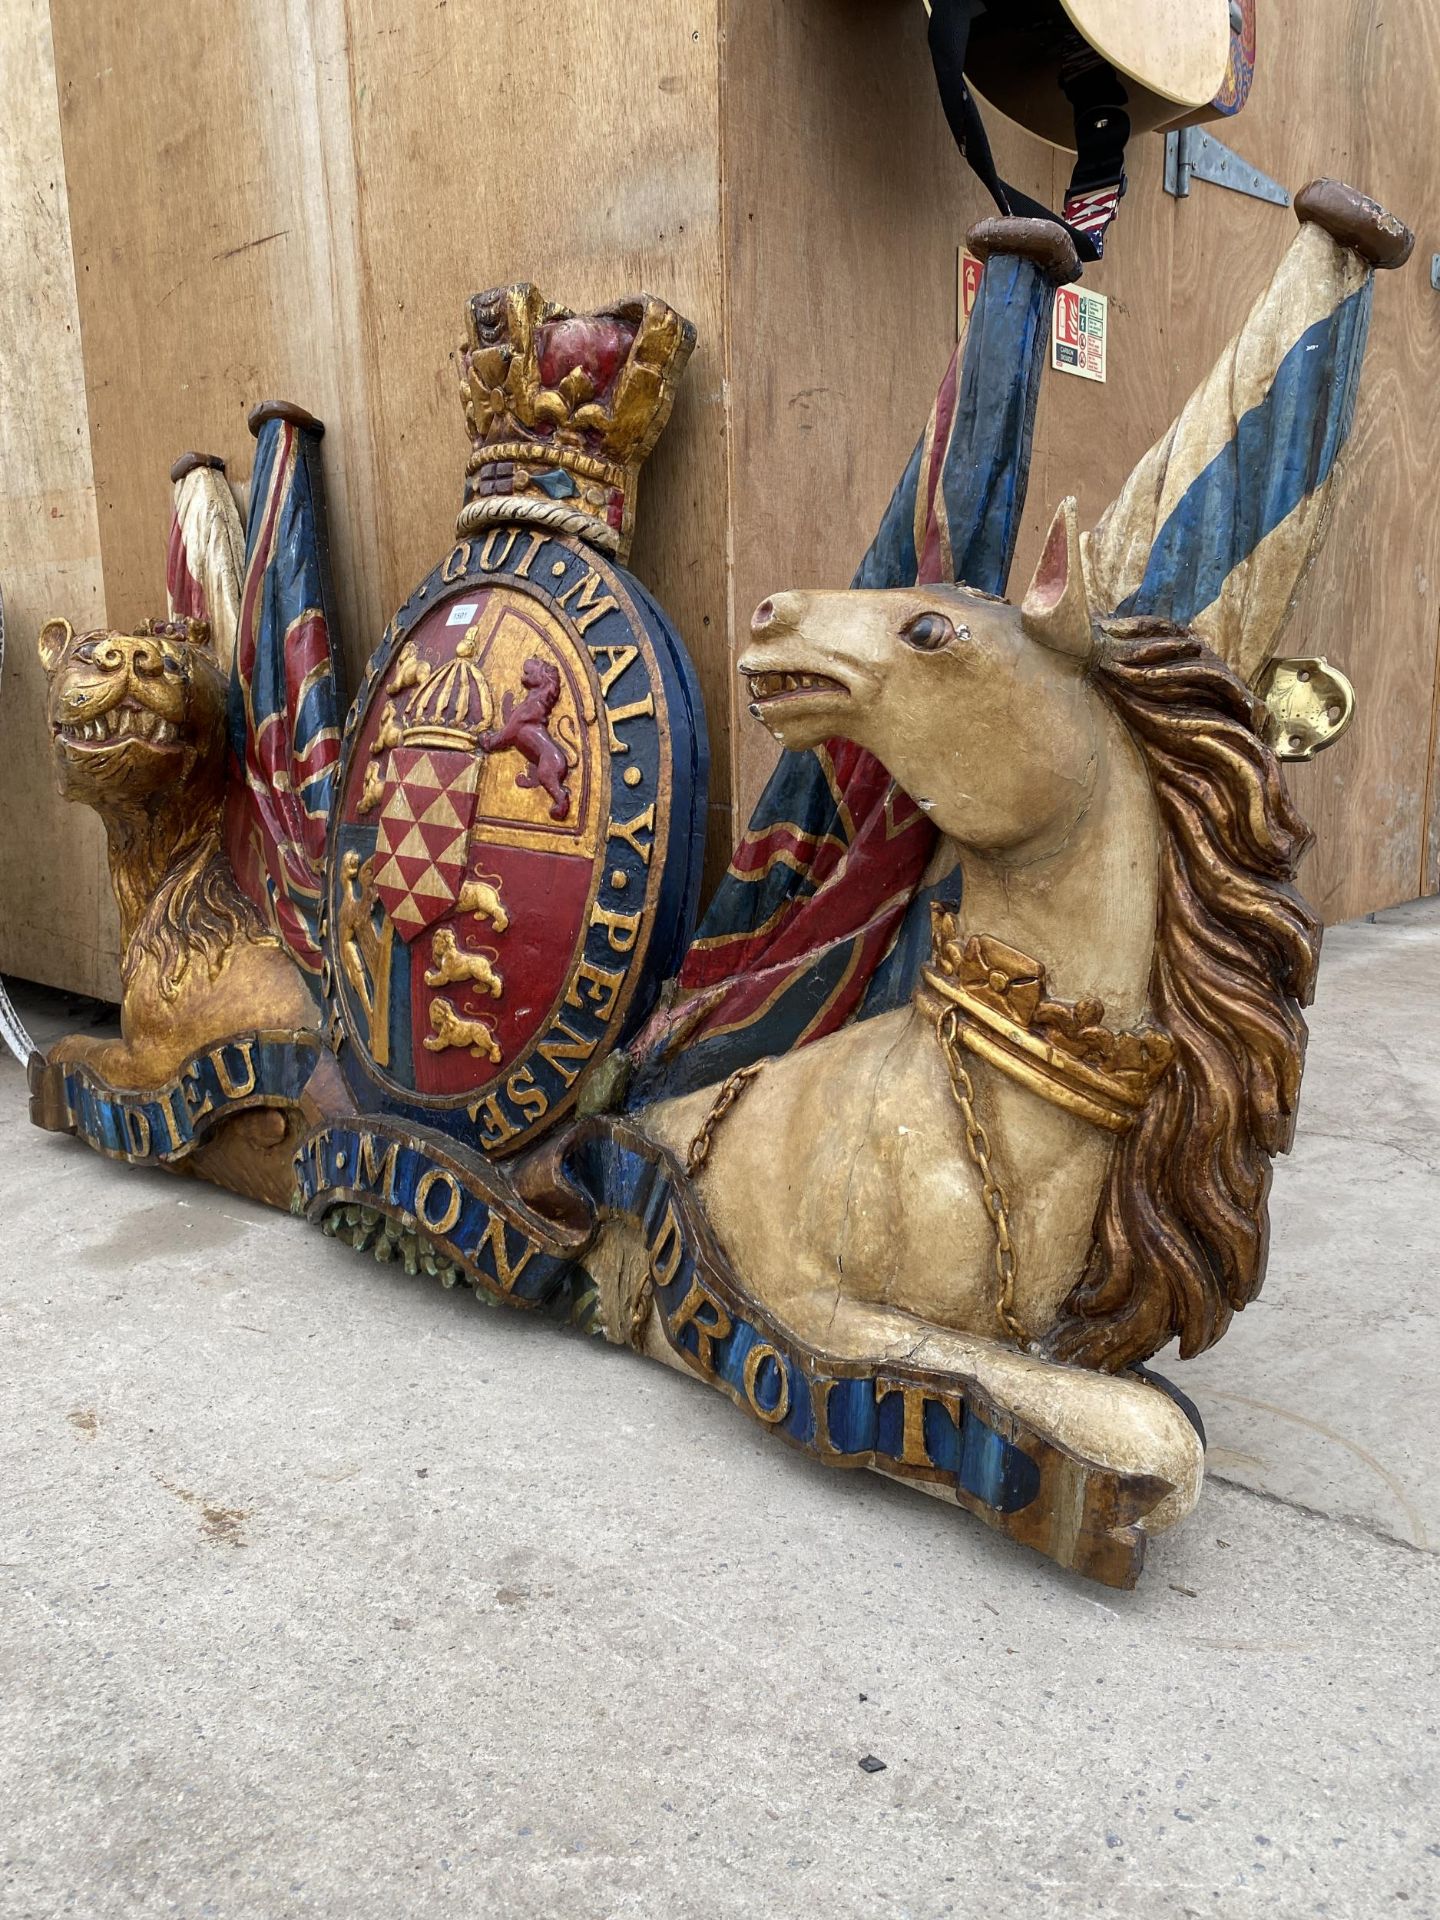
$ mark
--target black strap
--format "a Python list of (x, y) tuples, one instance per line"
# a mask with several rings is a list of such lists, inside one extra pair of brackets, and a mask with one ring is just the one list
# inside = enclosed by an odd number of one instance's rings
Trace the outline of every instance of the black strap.
[(998, 174), (985, 127), (964, 73), (972, 24), (986, 0), (932, 0), (928, 39), (941, 102), (959, 151), (1004, 215), (1044, 218), (1068, 231), (1083, 262), (1102, 257), (1104, 232), (1125, 189), (1124, 152), (1130, 129), (1124, 85), (1114, 70), (1076, 34), (1062, 61), (1061, 83), (1075, 115), (1077, 161), (1066, 198), (1065, 218), (1004, 181)]
[(1126, 89), (1117, 71), (1072, 30), (1061, 61), (1060, 82), (1074, 116), (1077, 158), (1065, 199), (1063, 215), (1073, 234), (1078, 229), (1092, 241), (1096, 257), (1103, 253), (1104, 234), (1126, 190), (1125, 153), (1131, 129)]

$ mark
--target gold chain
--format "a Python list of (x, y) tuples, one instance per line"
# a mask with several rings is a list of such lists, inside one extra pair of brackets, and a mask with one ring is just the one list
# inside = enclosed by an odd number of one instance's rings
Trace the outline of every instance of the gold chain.
[(945, 1055), (951, 1082), (951, 1091), (963, 1119), (967, 1151), (981, 1178), (983, 1202), (994, 1232), (994, 1265), (998, 1288), (994, 1311), (1005, 1334), (1023, 1345), (1027, 1336), (1013, 1309), (1017, 1270), (1017, 1260), (1009, 1229), (1008, 1206), (1002, 1186), (991, 1165), (989, 1139), (974, 1107), (974, 1087), (965, 1065), (958, 1037), (959, 1017), (956, 1008), (946, 1007), (937, 1024), (937, 1034)]
[[(747, 1084), (758, 1075), (765, 1063), (761, 1061), (736, 1071), (723, 1084), (704, 1122), (692, 1140), (687, 1153), (685, 1166), (687, 1175), (693, 1177), (704, 1163), (710, 1151), (714, 1129), (729, 1111)], [(636, 1350), (641, 1347), (645, 1325), (652, 1305), (653, 1285), (648, 1271), (632, 1306), (629, 1327), (629, 1342)]]
[(686, 1173), (692, 1177), (697, 1173), (709, 1155), (714, 1129), (730, 1110), (747, 1084), (759, 1074), (766, 1062), (762, 1061), (739, 1069), (724, 1081), (704, 1122), (692, 1140), (686, 1157)]
[[(966, 1149), (981, 1178), (983, 1203), (992, 1226), (995, 1244), (993, 1260), (997, 1284), (996, 1316), (1005, 1335), (1024, 1345), (1027, 1333), (1013, 1310), (1018, 1263), (1010, 1233), (1008, 1203), (1002, 1186), (992, 1167), (990, 1141), (975, 1109), (974, 1088), (963, 1059), (958, 1037), (959, 1016), (955, 1007), (945, 1009), (937, 1024), (937, 1033), (947, 1061), (953, 1095), (964, 1123)], [(764, 1061), (739, 1069), (723, 1083), (707, 1117), (689, 1145), (685, 1170), (692, 1178), (703, 1165), (710, 1152), (714, 1132), (751, 1080), (763, 1069)]]
[(628, 1343), (637, 1351), (642, 1350), (645, 1328), (653, 1300), (653, 1281), (647, 1270), (631, 1309), (628, 1333)]

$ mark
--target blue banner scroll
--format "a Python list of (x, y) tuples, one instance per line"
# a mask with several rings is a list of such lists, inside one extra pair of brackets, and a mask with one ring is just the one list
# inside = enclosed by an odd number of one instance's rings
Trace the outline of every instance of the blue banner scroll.
[(140, 1090), (116, 1089), (84, 1063), (66, 1063), (57, 1077), (53, 1068), (46, 1071), (51, 1081), (59, 1077), (64, 1114), (40, 1122), (55, 1130), (72, 1132), (99, 1153), (134, 1164), (171, 1164), (184, 1159), (217, 1124), (253, 1107), (296, 1107), (320, 1055), (321, 1045), (315, 1034), (281, 1029), (233, 1036), (193, 1056), (162, 1087)]
[(518, 1308), (543, 1308), (552, 1302), (594, 1234), (592, 1221), (572, 1230), (526, 1205), (496, 1163), (460, 1154), (449, 1139), (407, 1123), (370, 1116), (331, 1121), (309, 1136), (295, 1155), (296, 1209), (318, 1221), (333, 1205), (364, 1204), (415, 1228), (463, 1268), (472, 1280), (494, 1297)]
[(452, 1141), (380, 1115), (328, 1121), (296, 1153), (296, 1208), (318, 1222), (336, 1205), (360, 1204), (418, 1231), (494, 1299), (533, 1310), (559, 1303), (604, 1221), (623, 1222), (635, 1231), (645, 1254), (645, 1289), (610, 1336), (644, 1346), (656, 1328), (682, 1365), (791, 1444), (837, 1466), (869, 1467), (940, 1493), (1002, 1532), (1114, 1586), (1134, 1585), (1146, 1544), (1139, 1520), (1170, 1490), (1165, 1483), (1080, 1458), (994, 1403), (972, 1377), (900, 1363), (869, 1367), (814, 1350), (789, 1332), (745, 1290), (715, 1240), (688, 1179), (670, 1153), (612, 1115), (583, 1120), (520, 1167), (519, 1184), (500, 1166), (468, 1155)]

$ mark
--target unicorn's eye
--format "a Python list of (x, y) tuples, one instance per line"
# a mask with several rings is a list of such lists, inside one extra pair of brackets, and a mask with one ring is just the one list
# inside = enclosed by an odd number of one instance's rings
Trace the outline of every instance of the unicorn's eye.
[(914, 616), (901, 630), (901, 638), (917, 651), (936, 651), (952, 640), (968, 636), (968, 629), (957, 630), (951, 621), (941, 614), (931, 611)]

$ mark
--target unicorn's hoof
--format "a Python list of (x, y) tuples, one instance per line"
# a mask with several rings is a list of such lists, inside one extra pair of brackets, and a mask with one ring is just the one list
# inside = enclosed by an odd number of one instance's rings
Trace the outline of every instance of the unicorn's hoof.
[(1165, 1389), (1133, 1374), (1115, 1375), (1045, 1361), (998, 1347), (984, 1353), (975, 1375), (999, 1406), (1023, 1419), (1036, 1433), (1085, 1461), (1115, 1473), (1148, 1477), (1169, 1489), (1135, 1521), (1151, 1537), (1183, 1520), (1199, 1499), (1204, 1473), (1204, 1444), (1195, 1424)]

